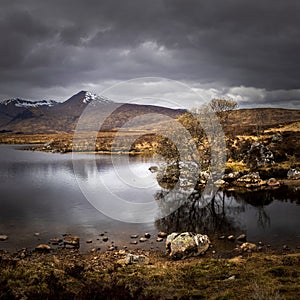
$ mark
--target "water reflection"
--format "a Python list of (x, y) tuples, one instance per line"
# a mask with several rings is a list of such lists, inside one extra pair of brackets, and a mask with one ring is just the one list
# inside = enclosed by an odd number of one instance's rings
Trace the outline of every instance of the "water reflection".
[[(166, 217), (156, 221), (156, 225), (159, 230), (170, 232), (192, 231), (218, 235), (246, 232), (249, 237), (255, 240), (266, 240), (277, 243), (288, 241), (294, 244), (300, 244), (299, 216), (300, 210), (299, 202), (300, 196), (300, 190), (295, 188), (283, 187), (281, 189), (250, 192), (225, 192), (219, 191), (209, 204), (203, 207), (199, 194), (195, 192), (177, 211)], [(161, 203), (167, 194), (167, 191), (160, 191), (155, 196)]]
[[(92, 189), (97, 187), (100, 176), (117, 195), (135, 203), (155, 201), (162, 214), (167, 215), (166, 210), (170, 209), (169, 203), (175, 202), (180, 208), (163, 219), (152, 214), (153, 223), (129, 224), (111, 219), (97, 211), (85, 198), (77, 183), (74, 173), (71, 155), (64, 155), (14, 150), (15, 147), (0, 145), (0, 193), (1, 197), (0, 222), (0, 233), (8, 234), (10, 239), (6, 242), (1, 242), (0, 247), (10, 249), (36, 245), (37, 240), (33, 240), (33, 232), (41, 232), (41, 242), (46, 242), (53, 236), (68, 232), (80, 235), (82, 239), (91, 238), (95, 241), (92, 246), (97, 246), (96, 241), (100, 232), (107, 231), (112, 238), (119, 244), (128, 238), (130, 234), (147, 232), (151, 232), (154, 237), (157, 231), (165, 231), (169, 233), (175, 231), (191, 231), (217, 235), (221, 234), (246, 232), (250, 240), (269, 240), (273, 245), (275, 241), (296, 245), (300, 243), (300, 204), (300, 189), (284, 187), (279, 189), (245, 193), (233, 192), (218, 192), (210, 203), (203, 205), (199, 192), (194, 192), (186, 201), (186, 195), (181, 191), (171, 194), (166, 190), (162, 190), (155, 181), (155, 177), (149, 177), (147, 173), (151, 162), (141, 160), (137, 157), (130, 160), (130, 167), (141, 177), (145, 175), (141, 182), (145, 181), (145, 188), (137, 190), (133, 187), (135, 183), (133, 177), (127, 178), (128, 184), (114, 179), (114, 169), (109, 156), (98, 156), (96, 165), (92, 163), (94, 156), (77, 154), (76, 158), (80, 163), (79, 173), (81, 180), (86, 181)], [(124, 164), (121, 157), (114, 162), (120, 169), (128, 167), (128, 163)], [(157, 246), (163, 247), (162, 243)]]

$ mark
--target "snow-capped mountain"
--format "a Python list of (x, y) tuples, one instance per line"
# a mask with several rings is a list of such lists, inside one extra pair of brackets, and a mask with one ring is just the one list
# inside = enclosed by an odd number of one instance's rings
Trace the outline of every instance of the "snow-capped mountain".
[(16, 107), (24, 107), (22, 108), (37, 107), (43, 106), (48, 107), (52, 107), (57, 104), (59, 103), (53, 100), (47, 100), (33, 101), (16, 98), (14, 99), (10, 99), (0, 102), (0, 104), (7, 106), (8, 105), (13, 105)]
[(92, 93), (88, 91), (82, 91), (83, 94), (84, 92), (84, 96), (83, 103), (85, 103), (87, 104), (93, 101), (97, 102), (98, 103), (111, 103), (113, 102), (109, 99), (103, 96), (100, 96), (96, 94)]
[[(32, 101), (28, 100), (24, 100), (19, 98), (7, 100), (0, 102), (0, 132), (39, 133), (73, 132), (76, 128), (79, 119), (83, 112), (87, 113), (85, 116), (88, 130), (90, 125), (94, 128), (92, 124), (99, 124), (99, 120), (105, 120), (105, 124), (102, 125), (102, 129), (109, 130), (121, 127), (132, 117), (152, 113), (159, 113), (177, 117), (184, 112), (177, 110), (149, 105), (127, 104), (116, 103), (105, 97), (97, 95), (88, 91), (81, 91), (62, 102), (58, 102), (51, 100)], [(87, 109), (89, 107), (92, 109)]]

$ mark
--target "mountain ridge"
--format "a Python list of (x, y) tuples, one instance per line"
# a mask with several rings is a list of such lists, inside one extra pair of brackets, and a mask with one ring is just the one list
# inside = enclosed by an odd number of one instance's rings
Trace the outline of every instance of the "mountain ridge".
[[(151, 113), (165, 114), (175, 118), (186, 111), (151, 105), (145, 105), (122, 103), (116, 103), (106, 97), (97, 95), (88, 91), (80, 91), (61, 103), (53, 100), (44, 100), (36, 101), (24, 100), (19, 98), (6, 100), (0, 102), (0, 132), (23, 133), (43, 133), (70, 132), (74, 131), (77, 123), (84, 110), (89, 106), (90, 107), (86, 122), (91, 124), (95, 124), (99, 123), (99, 119), (105, 119), (105, 123), (104, 130), (111, 130), (124, 125), (129, 120), (134, 117)], [(155, 121), (149, 119), (148, 122)]]

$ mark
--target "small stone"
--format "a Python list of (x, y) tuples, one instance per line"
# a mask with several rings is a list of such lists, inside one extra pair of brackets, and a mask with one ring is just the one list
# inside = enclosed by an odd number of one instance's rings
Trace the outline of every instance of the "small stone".
[(145, 238), (149, 239), (151, 236), (151, 234), (149, 233), (145, 233), (144, 237), (145, 235)]
[(280, 182), (274, 178), (271, 178), (267, 180), (267, 185), (273, 187), (278, 187), (280, 186)]
[(227, 238), (227, 240), (232, 241), (234, 241), (234, 235), (229, 235)]
[(69, 250), (73, 249), (76, 249), (76, 246), (68, 244), (64, 245), (65, 250), (66, 249), (71, 249)]
[(69, 236), (64, 236), (64, 241), (63, 239), (64, 245), (64, 247), (67, 248), (66, 246), (68, 245), (73, 247), (71, 248), (79, 248), (79, 241), (80, 241), (78, 236), (67, 235)]
[(158, 166), (151, 166), (151, 168), (150, 166), (148, 170), (152, 173), (154, 173), (158, 172)]
[(149, 264), (149, 258), (143, 255), (139, 255), (127, 254), (127, 255), (124, 260), (124, 262), (126, 265), (137, 264)]
[(38, 232), (34, 233), (34, 236), (39, 236), (40, 234), (41, 233)]
[(260, 251), (264, 250), (263, 249), (263, 247), (262, 246), (258, 246), (257, 250)]
[(221, 236), (217, 239), (224, 240), (225, 238), (225, 236), (223, 235)]
[(166, 238), (168, 234), (165, 232), (160, 231), (159, 233), (158, 231), (158, 237), (161, 238)]
[(257, 248), (256, 244), (252, 243), (244, 242), (246, 243), (243, 243), (240, 247), (240, 249), (246, 252), (249, 252), (257, 250)]
[(126, 253), (125, 249), (120, 249), (122, 250), (118, 250), (120, 251), (117, 253), (121, 255)]
[(163, 238), (159, 237), (155, 240), (158, 242), (162, 242), (163, 240)]
[(138, 240), (141, 242), (146, 242), (148, 239), (146, 237), (142, 237)]
[(104, 236), (106, 234), (102, 233), (100, 234), (98, 235), (100, 236)]
[(3, 234), (4, 235), (0, 235), (0, 241), (4, 241), (8, 239), (8, 236)]
[(130, 244), (134, 244), (135, 245), (139, 243), (135, 240), (131, 241), (130, 240)]
[(283, 250), (290, 250), (288, 246), (287, 245), (283, 245)]
[(130, 236), (133, 240), (134, 239), (138, 238), (138, 235), (136, 234), (134, 234)]
[(215, 254), (217, 252), (214, 250), (213, 249), (212, 254)]
[(237, 276), (233, 275), (224, 280), (225, 281), (230, 281), (236, 279), (236, 277)]
[(102, 240), (105, 242), (109, 241), (108, 240), (108, 237), (107, 236), (103, 236)]
[(108, 246), (108, 251), (114, 251), (115, 249), (115, 247), (114, 246), (110, 246), (109, 248)]
[(49, 245), (45, 244), (40, 244), (34, 249), (37, 251), (44, 252), (48, 252), (52, 249), (51, 248)]
[(260, 241), (257, 243), (262, 246), (264, 244)]
[(52, 238), (51, 237), (50, 242), (52, 245), (57, 245), (62, 242), (62, 239), (58, 238)]
[(237, 241), (241, 241), (245, 242), (247, 238), (246, 234), (240, 234), (236, 239)]
[(86, 243), (92, 243), (92, 239), (88, 239), (87, 241), (86, 239)]

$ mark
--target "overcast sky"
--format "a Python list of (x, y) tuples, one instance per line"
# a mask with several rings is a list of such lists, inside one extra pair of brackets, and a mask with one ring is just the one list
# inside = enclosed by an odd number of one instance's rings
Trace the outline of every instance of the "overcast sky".
[[(94, 0), (64, 0), (50, 1), (30, 0), (22, 1), (0, 0), (0, 99), (19, 97), (27, 99), (53, 99), (62, 101), (81, 90), (88, 90), (100, 94), (103, 90), (121, 81), (142, 77), (160, 77), (182, 82), (205, 97), (224, 97), (237, 99), (241, 107), (256, 106), (274, 106), (300, 108), (300, 1), (294, 0), (166, 0)], [(182, 106), (191, 107), (197, 103), (188, 97), (184, 91), (170, 86), (169, 81), (156, 79), (153, 90), (149, 91), (149, 96), (168, 99), (176, 96), (182, 102)], [(139, 97), (137, 84), (127, 89), (129, 97)], [(115, 100), (120, 101), (121, 95), (115, 94)], [(147, 79), (139, 79), (137, 83), (147, 82)], [(160, 100), (152, 101), (157, 104)]]

